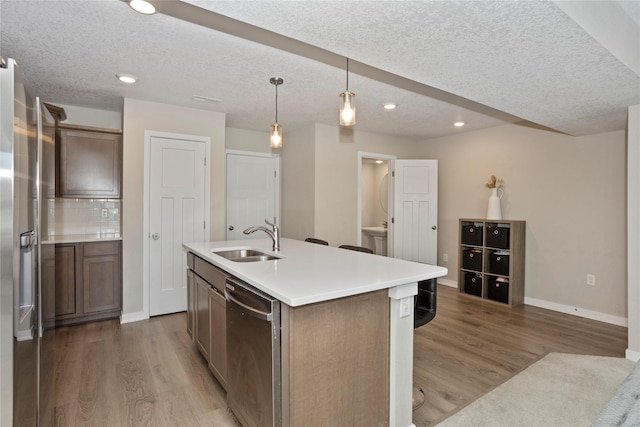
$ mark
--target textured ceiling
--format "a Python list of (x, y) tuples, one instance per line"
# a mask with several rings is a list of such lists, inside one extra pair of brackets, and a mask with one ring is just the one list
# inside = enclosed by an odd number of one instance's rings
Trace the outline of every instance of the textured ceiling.
[[(350, 57), (349, 89), (357, 94), (358, 129), (421, 139), (522, 121), (578, 136), (625, 128), (627, 106), (640, 103), (640, 72), (579, 24), (551, 1), (271, 1), (221, 1), (157, 2), (161, 12), (151, 16), (139, 15), (120, 0), (64, 1), (0, 1), (0, 54), (17, 59), (41, 98), (50, 102), (121, 111), (124, 97), (186, 106), (227, 113), (227, 126), (266, 131), (274, 119), (274, 88), (268, 78), (281, 75), (286, 83), (278, 88), (278, 120), (286, 131), (315, 122), (337, 125), (338, 94), (345, 89), (345, 58)], [(638, 1), (605, 2), (615, 23), (640, 36)], [(116, 72), (136, 75), (140, 82), (126, 87), (115, 79)], [(640, 56), (640, 37), (626, 38), (631, 51)], [(193, 101), (193, 94), (221, 100), (215, 104)], [(384, 102), (397, 102), (395, 112), (381, 109)], [(468, 123), (462, 130), (451, 127), (457, 119)]]

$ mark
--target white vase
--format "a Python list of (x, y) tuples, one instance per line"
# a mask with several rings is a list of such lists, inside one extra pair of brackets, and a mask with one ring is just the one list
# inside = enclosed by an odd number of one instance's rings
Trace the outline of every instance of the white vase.
[[(501, 199), (504, 193), (502, 189), (496, 188), (492, 188), (492, 193), (489, 199), (488, 206), (487, 219), (498, 220), (502, 220), (501, 203)], [(498, 196), (498, 189), (501, 192)]]

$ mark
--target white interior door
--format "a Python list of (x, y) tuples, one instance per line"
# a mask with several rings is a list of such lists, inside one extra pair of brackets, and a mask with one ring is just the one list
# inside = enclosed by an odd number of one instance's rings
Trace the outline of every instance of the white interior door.
[(394, 216), (394, 231), (393, 235), (394, 257), (419, 262), (436, 265), (437, 261), (438, 189), (438, 165), (437, 160), (395, 160)]
[(150, 144), (149, 182), (149, 312), (151, 316), (182, 311), (186, 310), (187, 297), (185, 272), (186, 258), (181, 244), (188, 242), (201, 242), (205, 240), (205, 187), (205, 143), (201, 141), (152, 136)]
[(245, 153), (227, 153), (226, 176), (227, 193), (226, 214), (227, 225), (226, 240), (234, 240), (252, 238), (258, 238), (256, 235), (245, 236), (242, 231), (251, 226), (258, 225), (265, 225), (265, 219), (279, 225), (279, 157)]

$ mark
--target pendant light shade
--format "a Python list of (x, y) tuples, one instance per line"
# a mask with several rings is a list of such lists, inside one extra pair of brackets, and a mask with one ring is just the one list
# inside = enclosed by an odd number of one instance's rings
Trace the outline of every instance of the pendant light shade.
[(271, 148), (282, 148), (282, 126), (278, 122), (277, 106), (278, 94), (278, 85), (283, 84), (283, 79), (279, 77), (272, 77), (269, 82), (274, 85), (276, 90), (275, 103), (275, 123), (271, 125), (270, 134), (270, 144)]
[(346, 79), (346, 91), (340, 94), (339, 124), (342, 126), (352, 126), (356, 124), (356, 114), (355, 97), (355, 93), (349, 91), (348, 86), (348, 76), (349, 78), (348, 69), (348, 57), (346, 70), (347, 74)]
[(282, 146), (282, 127), (279, 123), (275, 123), (271, 125), (270, 138), (270, 146), (273, 148), (281, 148)]

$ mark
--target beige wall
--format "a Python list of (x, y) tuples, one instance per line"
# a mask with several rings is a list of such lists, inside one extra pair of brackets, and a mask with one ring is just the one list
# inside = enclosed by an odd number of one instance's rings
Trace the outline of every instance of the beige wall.
[(233, 128), (226, 128), (226, 149), (235, 150), (255, 152), (266, 153), (280, 154), (280, 149), (271, 149), (269, 141), (269, 132), (266, 130), (263, 132)]
[(342, 244), (358, 244), (358, 227), (357, 188), (360, 178), (358, 174), (358, 152), (361, 151), (379, 154), (394, 155), (400, 158), (416, 158), (416, 143), (410, 139), (345, 129), (335, 126), (315, 124), (316, 165), (315, 200), (316, 208), (315, 212), (316, 218), (315, 232), (317, 237), (328, 240), (333, 247)]
[(123, 187), (122, 208), (123, 258), (123, 315), (132, 315), (143, 311), (143, 245), (145, 237), (143, 231), (144, 151), (144, 130), (211, 137), (211, 143), (211, 240), (224, 240), (225, 204), (225, 115), (220, 113), (148, 102), (125, 98), (123, 118)]
[(640, 357), (640, 234), (640, 105), (636, 105), (629, 108), (628, 118), (627, 147), (628, 156), (627, 165), (627, 200), (628, 248), (627, 259), (628, 283), (627, 287), (628, 311), (628, 346), (627, 357), (637, 361)]
[(122, 114), (119, 112), (80, 107), (53, 102), (51, 104), (64, 108), (67, 118), (62, 122), (65, 124), (70, 124), (97, 127), (112, 129), (122, 129)]
[(315, 159), (315, 126), (311, 125), (294, 131), (286, 132), (283, 136), (283, 141), (281, 171), (281, 185), (282, 189), (281, 204), (282, 222), (282, 236), (302, 240), (308, 237), (320, 237), (315, 234), (315, 172), (316, 168)]
[[(447, 279), (457, 282), (458, 254), (458, 218), (485, 218), (489, 191), (484, 185), (492, 173), (503, 179), (505, 194), (502, 200), (503, 218), (526, 220), (526, 298), (577, 308), (576, 313), (591, 311), (624, 319), (626, 315), (626, 219), (625, 133), (621, 131), (583, 137), (574, 137), (510, 125), (426, 141), (420, 144), (421, 157), (439, 159), (439, 264), (449, 268)], [(586, 285), (586, 274), (596, 274), (596, 287)], [(449, 263), (442, 262), (442, 253), (449, 254)]]

